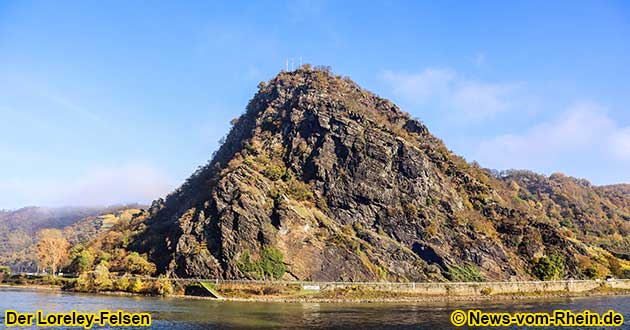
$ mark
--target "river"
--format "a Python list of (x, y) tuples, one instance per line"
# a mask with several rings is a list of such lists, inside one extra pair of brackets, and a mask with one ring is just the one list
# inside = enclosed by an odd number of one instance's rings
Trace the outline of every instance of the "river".
[(381, 329), (456, 329), (449, 322), (450, 313), (455, 309), (481, 309), (485, 311), (530, 311), (549, 312), (554, 309), (570, 309), (577, 312), (586, 309), (601, 313), (613, 308), (627, 319), (622, 329), (630, 329), (630, 297), (619, 296), (545, 300), (516, 300), (489, 302), (425, 303), (389, 304), (346, 304), (233, 302), (150, 297), (94, 295), (54, 291), (13, 288), (0, 288), (0, 324), (4, 326), (4, 310), (11, 309), (20, 312), (34, 312), (39, 309), (46, 313), (71, 311), (96, 312), (102, 309), (116, 310), (120, 309), (131, 312), (150, 312), (153, 319), (152, 329), (343, 329), (347, 330), (362, 329), (376, 330)]

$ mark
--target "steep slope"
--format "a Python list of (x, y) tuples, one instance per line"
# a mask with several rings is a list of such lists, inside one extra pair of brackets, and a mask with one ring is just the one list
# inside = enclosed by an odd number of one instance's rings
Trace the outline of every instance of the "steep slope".
[(539, 218), (552, 222), (567, 232), (570, 237), (593, 246), (602, 248), (620, 257), (630, 259), (630, 192), (627, 185), (620, 185), (596, 187), (586, 180), (573, 178), (557, 173), (547, 177), (526, 171), (506, 171), (500, 178), (511, 187), (511, 197)]
[(259, 271), (277, 260), (284, 259), (284, 279), (365, 281), (372, 280), (408, 281), (531, 278), (538, 258), (560, 256), (566, 276), (583, 276), (581, 257), (594, 262), (610, 254), (571, 236), (570, 230), (513, 197), (515, 189), (507, 178), (497, 177), (453, 154), (418, 121), (411, 118), (392, 103), (362, 89), (349, 79), (335, 76), (325, 69), (314, 70), (307, 66), (293, 72), (282, 72), (267, 84), (261, 83), (245, 114), (238, 118), (222, 146), (207, 165), (202, 167), (166, 199), (153, 202), (142, 230), (130, 248), (149, 255), (160, 271), (188, 277), (249, 278), (274, 277), (275, 271)]

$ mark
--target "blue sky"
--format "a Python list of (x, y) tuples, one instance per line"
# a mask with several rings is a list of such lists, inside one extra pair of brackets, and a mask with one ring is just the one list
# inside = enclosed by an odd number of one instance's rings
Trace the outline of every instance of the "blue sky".
[(493, 169), (524, 168), (547, 174), (558, 172), (589, 179), (597, 185), (630, 181), (630, 7), (627, 2), (589, 1), (532, 1), (432, 2), (304, 1), (299, 0), (213, 4), (209, 2), (79, 1), (2, 1), (0, 9), (0, 208), (15, 208), (27, 205), (93, 205), (135, 201), (146, 202), (168, 193), (209, 158), (229, 128), (229, 120), (243, 112), (259, 81), (271, 79), (291, 57), (316, 65), (330, 65), (337, 74), (350, 76), (364, 87), (399, 104), (401, 108), (421, 120), (454, 151)]

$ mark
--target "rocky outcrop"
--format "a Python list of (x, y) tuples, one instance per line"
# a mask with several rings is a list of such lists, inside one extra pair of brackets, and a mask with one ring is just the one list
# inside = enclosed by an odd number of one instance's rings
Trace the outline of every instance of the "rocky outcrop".
[(509, 197), (515, 192), (509, 181), (469, 163), (453, 154), (420, 122), (411, 118), (392, 103), (362, 89), (349, 79), (335, 76), (326, 70), (305, 67), (293, 72), (283, 72), (266, 84), (262, 84), (243, 115), (237, 119), (225, 142), (207, 165), (202, 167), (166, 199), (153, 202), (143, 231), (130, 247), (149, 256), (161, 271), (187, 277), (246, 278), (256, 277), (244, 266), (250, 259), (259, 260), (267, 247), (282, 253), (286, 269), (284, 279), (363, 281), (385, 280), (398, 281), (424, 281), (459, 280), (463, 270), (477, 272), (486, 279), (530, 279), (532, 264), (539, 257), (560, 254), (566, 259), (566, 276), (582, 276), (576, 256), (592, 257), (588, 244), (575, 240), (563, 227)]

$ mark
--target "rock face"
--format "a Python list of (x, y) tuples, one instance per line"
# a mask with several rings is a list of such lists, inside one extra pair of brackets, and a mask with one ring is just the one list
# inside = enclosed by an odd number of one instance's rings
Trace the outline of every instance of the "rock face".
[(266, 84), (261, 83), (259, 91), (249, 103), (246, 113), (236, 120), (223, 145), (208, 164), (197, 171), (183, 185), (164, 200), (154, 201), (143, 229), (130, 248), (148, 254), (161, 272), (184, 277), (227, 278), (250, 278), (259, 276), (246, 269), (247, 261), (262, 259), (265, 249), (272, 248), (282, 254), (286, 269), (283, 279), (365, 281), (384, 280), (397, 281), (460, 280), (471, 274), (488, 279), (531, 279), (533, 262), (543, 256), (560, 255), (565, 261), (565, 276), (581, 277), (584, 270), (579, 258), (597, 263), (594, 250), (601, 250), (606, 258), (610, 253), (577, 238), (557, 221), (519, 197), (515, 176), (495, 175), (454, 155), (418, 121), (411, 118), (392, 103), (362, 89), (349, 79), (335, 76), (326, 70), (305, 67), (293, 72), (283, 72)]

